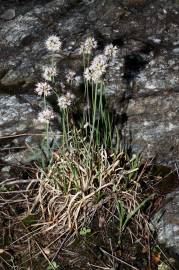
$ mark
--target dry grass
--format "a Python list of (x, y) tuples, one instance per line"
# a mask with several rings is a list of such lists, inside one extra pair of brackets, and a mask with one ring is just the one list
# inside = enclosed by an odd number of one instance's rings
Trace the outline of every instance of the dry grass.
[[(119, 246), (125, 234), (129, 235), (128, 239), (132, 243), (146, 237), (149, 233), (145, 203), (149, 199), (143, 193), (141, 186), (142, 181), (147, 177), (145, 173), (145, 166), (141, 170), (139, 161), (137, 157), (130, 159), (123, 152), (117, 153), (111, 152), (99, 147), (89, 146), (79, 135), (79, 139), (74, 142), (69, 143), (70, 146), (68, 150), (58, 149), (53, 151), (52, 157), (48, 165), (45, 170), (37, 166), (37, 171), (35, 179), (24, 182), (24, 187), (17, 190), (18, 181), (16, 180), (5, 183), (9, 189), (1, 194), (1, 207), (3, 207), (3, 218), (9, 220), (8, 229), (10, 233), (15, 232), (9, 241), (10, 245), (6, 249), (8, 253), (9, 247), (16, 250), (16, 246), (26, 247), (26, 253), (23, 264), (35, 260), (41, 253), (48, 264), (56, 258), (60, 250), (65, 247), (70, 247), (73, 242), (79, 237), (81, 228), (91, 228), (92, 234), (100, 230), (105, 230), (104, 238), (109, 239), (108, 233), (113, 227), (119, 237), (115, 241)], [(118, 255), (114, 252), (109, 254), (109, 265), (112, 257), (115, 262), (119, 261), (126, 266), (131, 264), (121, 256), (116, 259)], [(22, 214), (18, 213), (19, 207), (23, 208)], [(47, 254), (45, 253), (49, 248), (54, 250)], [(11, 192), (9, 186), (16, 186)], [(106, 257), (109, 252), (102, 250)], [(130, 269), (138, 269), (131, 265)], [(24, 253), (24, 247), (23, 250), (17, 252)], [(105, 268), (104, 263), (101, 267)]]
[[(50, 245), (55, 241), (61, 242), (60, 246), (70, 246), (79, 235), (81, 229), (86, 228), (94, 228), (95, 223), (96, 230), (105, 227), (107, 231), (113, 221), (118, 231), (118, 242), (119, 244), (126, 230), (130, 235), (131, 241), (135, 242), (139, 235), (149, 233), (146, 218), (142, 209), (146, 201), (142, 193), (140, 184), (145, 170), (139, 172), (139, 163), (136, 157), (129, 161), (123, 152), (116, 154), (107, 152), (105, 149), (94, 149), (94, 145), (89, 149), (86, 143), (83, 145), (80, 140), (80, 145), (75, 150), (72, 146), (69, 152), (55, 151), (46, 171), (39, 170), (37, 178), (39, 180), (38, 189), (35, 194), (34, 201), (29, 204), (29, 215), (38, 213), (38, 222), (31, 225), (32, 234), (48, 235), (51, 241)], [(27, 188), (27, 191), (32, 187), (30, 183)]]
[[(103, 236), (100, 241), (104, 242), (104, 245), (109, 246), (110, 250), (104, 250), (101, 246), (100, 251), (107, 259), (106, 263), (100, 261), (99, 269), (105, 269), (106, 265), (110, 266), (113, 262), (120, 263), (133, 269), (137, 269), (131, 264), (131, 259), (122, 254), (115, 251), (119, 247), (123, 245), (123, 239), (127, 239), (127, 242), (133, 244), (139, 242), (142, 248), (145, 246), (143, 242), (148, 241), (149, 234), (148, 221), (150, 209), (148, 210), (147, 202), (150, 198), (149, 195), (144, 193), (142, 187), (142, 183), (146, 181), (148, 176), (146, 171), (147, 165), (142, 166), (138, 157), (134, 155), (131, 159), (121, 150), (119, 151), (114, 148), (105, 149), (104, 147), (91, 142), (82, 135), (81, 130), (71, 129), (66, 146), (53, 149), (50, 155), (52, 157), (44, 167), (37, 163), (33, 165), (33, 179), (26, 179), (22, 180), (12, 179), (3, 182), (5, 189), (0, 192), (0, 203), (2, 220), (6, 223), (2, 225), (4, 238), (4, 245), (3, 255), (9, 254), (3, 258), (6, 263), (12, 265), (8, 258), (13, 256), (8, 251), (12, 249), (23, 257), (23, 262), (21, 262), (19, 267), (30, 264), (33, 265), (35, 260), (42, 255), (49, 266), (58, 256), (59, 252), (63, 249), (67, 249), (80, 237), (85, 239), (85, 232), (82, 237), (81, 231), (87, 228), (90, 235), (95, 236), (101, 231)], [(114, 238), (112, 244), (109, 240), (110, 237)], [(91, 265), (96, 265), (95, 261), (91, 261)], [(96, 237), (94, 237), (93, 245), (95, 245)], [(15, 260), (19, 260), (18, 255)]]

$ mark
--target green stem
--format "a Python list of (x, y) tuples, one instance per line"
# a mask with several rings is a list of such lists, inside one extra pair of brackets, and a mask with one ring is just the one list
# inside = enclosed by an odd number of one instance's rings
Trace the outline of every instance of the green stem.
[(98, 141), (100, 144), (100, 132), (99, 128), (100, 120), (101, 118), (102, 124), (103, 126), (103, 120), (102, 122), (103, 118), (103, 101), (102, 103), (103, 95), (103, 84), (101, 81), (100, 86), (100, 90), (99, 88), (100, 93), (99, 104), (99, 109), (98, 107), (99, 113), (99, 114), (97, 126)]
[(62, 133), (63, 142), (62, 140), (63, 146), (63, 151), (66, 145), (67, 148), (68, 146), (68, 137), (69, 129), (68, 116), (68, 112), (65, 108), (62, 112), (62, 131), (63, 135)]
[(46, 105), (46, 98), (45, 93), (43, 97), (44, 101), (44, 108), (45, 110), (47, 106)]
[(64, 115), (64, 111), (62, 109), (62, 143), (63, 151), (64, 153), (65, 145), (65, 130), (66, 132), (65, 127)]
[[(90, 147), (92, 142), (92, 141), (94, 137), (95, 124), (96, 118), (97, 101), (97, 94), (98, 84), (96, 84), (95, 87), (94, 100), (92, 101), (93, 105), (93, 110), (92, 114), (93, 112), (92, 119), (93, 117), (92, 124), (92, 129), (90, 139)], [(93, 90), (94, 92), (94, 89)]]
[(66, 118), (65, 116), (66, 120), (66, 128), (67, 126), (66, 130), (67, 128), (66, 137), (66, 143), (68, 147), (69, 137), (70, 130), (69, 127), (69, 118), (68, 109), (65, 110), (65, 114)]
[(48, 154), (49, 157), (49, 149), (50, 151), (49, 142), (49, 121), (47, 121), (46, 126), (46, 140), (47, 140), (46, 142)]

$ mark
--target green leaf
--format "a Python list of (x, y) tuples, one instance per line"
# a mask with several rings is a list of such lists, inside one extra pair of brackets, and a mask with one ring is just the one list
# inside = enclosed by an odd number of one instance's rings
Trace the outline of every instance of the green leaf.
[(25, 217), (22, 221), (22, 222), (25, 226), (29, 226), (33, 224), (37, 223), (37, 220), (35, 216), (36, 215), (30, 214), (29, 215)]
[(83, 227), (82, 229), (81, 227), (80, 234), (81, 236), (85, 236), (91, 233), (91, 229), (89, 228)]
[(54, 270), (58, 269), (59, 265), (54, 261), (52, 262), (50, 262), (50, 264), (47, 268), (47, 270)]
[(126, 225), (133, 216), (145, 205), (145, 203), (151, 199), (151, 197), (148, 197), (150, 198), (146, 198), (143, 202), (142, 200), (142, 203), (138, 205), (135, 209), (128, 214), (126, 219), (123, 225), (124, 229)]

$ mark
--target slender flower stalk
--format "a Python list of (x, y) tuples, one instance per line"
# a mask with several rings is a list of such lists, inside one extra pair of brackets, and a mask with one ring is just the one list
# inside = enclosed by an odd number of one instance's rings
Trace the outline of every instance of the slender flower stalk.
[(94, 98), (92, 104), (93, 102), (92, 107), (93, 105), (92, 120), (92, 128), (90, 136), (90, 147), (94, 138), (95, 124), (96, 120), (97, 104), (97, 94), (98, 84), (96, 84), (95, 87), (95, 89), (92, 89)]
[[(92, 124), (90, 118), (90, 112), (84, 122), (89, 122), (91, 127), (90, 132), (90, 147), (94, 138), (96, 145), (99, 145), (101, 140), (100, 130), (100, 126), (104, 126), (104, 135), (102, 140), (105, 146), (109, 144), (111, 140), (111, 127), (109, 114), (104, 106), (103, 102), (103, 97), (105, 98), (104, 90), (105, 88), (103, 77), (106, 72), (110, 62), (109, 61), (113, 59), (116, 55), (117, 51), (117, 47), (112, 45), (108, 45), (104, 50), (104, 54), (100, 54), (95, 57), (91, 63), (91, 65), (85, 69), (84, 73), (85, 83), (85, 90), (89, 88), (88, 85), (90, 82), (92, 89), (92, 100), (91, 98), (92, 106)], [(88, 105), (88, 96), (86, 94), (87, 101)]]
[(65, 145), (68, 147), (69, 135), (70, 130), (69, 129), (69, 119), (68, 114), (69, 116), (68, 108), (72, 105), (75, 98), (75, 97), (72, 93), (68, 92), (64, 95), (59, 97), (58, 100), (58, 105), (61, 110), (62, 120), (62, 140), (63, 150)]
[(54, 119), (55, 116), (52, 110), (48, 108), (45, 108), (41, 113), (40, 111), (37, 121), (44, 124), (45, 124), (46, 130), (46, 138), (47, 150), (49, 150), (49, 124), (52, 119)]
[(110, 44), (106, 46), (104, 50), (104, 55), (110, 59), (112, 59), (116, 57), (118, 52), (118, 50), (117, 46), (112, 45), (114, 44)]

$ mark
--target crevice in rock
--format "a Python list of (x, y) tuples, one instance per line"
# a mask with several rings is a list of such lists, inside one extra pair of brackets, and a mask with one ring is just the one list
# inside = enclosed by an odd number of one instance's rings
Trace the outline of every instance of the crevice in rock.
[(126, 1), (122, 1), (123, 3), (123, 7), (127, 7), (130, 11), (134, 11), (133, 10), (142, 12), (144, 8), (148, 7), (150, 5), (154, 2), (156, 2), (156, 0), (128, 0)]
[[(14, 95), (20, 92), (19, 91), (19, 89), (21, 94), (27, 94), (27, 92), (32, 92), (31, 89), (33, 89), (34, 84), (28, 84), (27, 86), (25, 81), (21, 81), (20, 83), (9, 85), (11, 86), (5, 86), (0, 83), (0, 94), (3, 94)], [(25, 87), (23, 86), (26, 85)]]
[[(133, 153), (132, 148), (132, 134), (130, 130), (128, 130), (128, 139), (126, 139), (126, 134), (125, 127), (128, 120), (127, 110), (129, 104), (129, 100), (133, 98), (133, 92), (135, 83), (135, 79), (148, 63), (147, 56), (149, 54), (153, 48), (150, 48), (146, 46), (145, 50), (143, 51), (136, 52), (126, 55), (124, 65), (124, 74), (123, 79), (125, 80), (126, 86), (126, 90), (121, 101), (123, 105), (123, 112), (120, 117), (121, 140), (124, 148), (130, 157)], [(146, 57), (142, 55), (142, 54), (146, 55)]]
[(0, 80), (5, 76), (8, 71), (9, 70), (3, 69), (1, 70), (0, 71)]
[(134, 80), (135, 78), (146, 65), (149, 62), (143, 58), (139, 53), (134, 53), (129, 55), (128, 54), (125, 58), (124, 71), (124, 78), (128, 81)]

